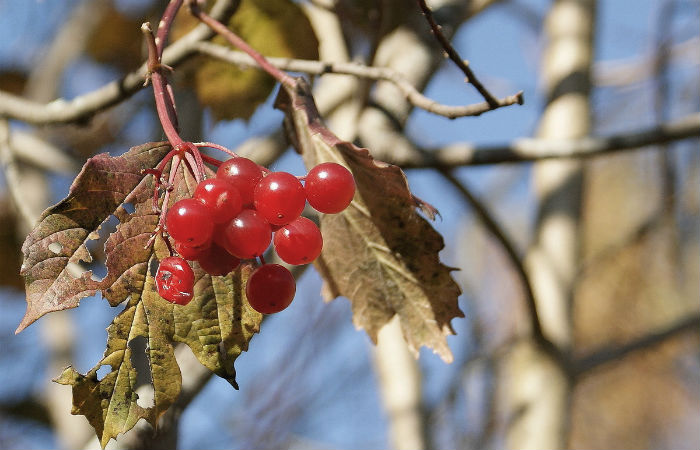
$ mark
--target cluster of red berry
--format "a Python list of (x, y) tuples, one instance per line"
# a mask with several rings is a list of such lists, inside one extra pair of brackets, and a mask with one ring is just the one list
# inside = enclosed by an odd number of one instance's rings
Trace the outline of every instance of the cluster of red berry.
[[(349, 205), (354, 195), (355, 185), (352, 173), (337, 163), (323, 163), (316, 166), (300, 179), (286, 172), (272, 172), (243, 157), (235, 157), (222, 163), (218, 169), (215, 177), (201, 181), (197, 186), (192, 198), (179, 200), (167, 211), (165, 224), (168, 233), (174, 242), (174, 250), (181, 256), (169, 256), (160, 262), (155, 282), (159, 295), (172, 303), (185, 305), (193, 298), (194, 274), (187, 261), (197, 261), (202, 269), (213, 276), (227, 275), (238, 266), (241, 260), (261, 257), (272, 241), (279, 258), (289, 264), (296, 265), (310, 263), (319, 256), (323, 245), (321, 233), (315, 223), (301, 215), (307, 200), (312, 207), (321, 213), (338, 213)], [(264, 263), (252, 273), (247, 282), (246, 293), (250, 305), (259, 312), (268, 314), (284, 310), (293, 300), (296, 290), (294, 276), (282, 265)]]

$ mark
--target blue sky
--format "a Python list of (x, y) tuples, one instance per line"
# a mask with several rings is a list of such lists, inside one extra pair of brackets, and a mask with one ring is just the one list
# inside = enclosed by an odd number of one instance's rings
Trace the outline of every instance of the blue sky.
[[(327, 448), (374, 448), (386, 445), (386, 424), (371, 367), (369, 338), (351, 325), (349, 303), (343, 298), (323, 306), (318, 295), (321, 283), (317, 274), (310, 271), (300, 279), (297, 299), (289, 309), (265, 322), (261, 335), (254, 337), (249, 350), (236, 363), (241, 391), (234, 391), (222, 380), (213, 380), (183, 415), (182, 448), (205, 447), (215, 449), (241, 445), (233, 434), (237, 427), (248, 426), (251, 418), (243, 405), (257, 405), (247, 392), (250, 386), (260, 389), (260, 374), (275, 373), (289, 352), (298, 352), (313, 370), (299, 370), (307, 379), (287, 381), (290, 392), (297, 389), (302, 410), (293, 425), (293, 433)], [(542, 105), (537, 76), (541, 43), (529, 24), (502, 7), (494, 7), (458, 31), (453, 43), (483, 81), (497, 95), (508, 95), (520, 90), (525, 92), (526, 105), (509, 107), (474, 118), (450, 120), (416, 110), (407, 124), (407, 133), (424, 146), (438, 146), (457, 141), (500, 143), (533, 134)], [(39, 338), (40, 325), (34, 325), (17, 337), (11, 335), (25, 308), (19, 293), (0, 290), (0, 304), (5, 312), (0, 317), (0, 397), (7, 398), (26, 391), (40, 392), (44, 383), (57, 374), (45, 373), (43, 350)], [(0, 0), (0, 70), (30, 65), (75, 2)], [(660, 2), (649, 0), (604, 0), (599, 2), (596, 60), (614, 60), (640, 57), (654, 46), (649, 30), (654, 27)], [(531, 221), (532, 210), (527, 165), (516, 168), (463, 168), (458, 174), (485, 198), (496, 187), (505, 183), (509, 188), (498, 198), (489, 197), (498, 218), (520, 238), (519, 245), (527, 245), (522, 227)], [(442, 216), (434, 225), (444, 235), (448, 246), (455, 244), (464, 224), (473, 220), (470, 212), (449, 186), (434, 173), (411, 171), (408, 175), (414, 193), (439, 208)], [(79, 309), (67, 313), (75, 322), (80, 344), (74, 365), (85, 372), (101, 358), (106, 338), (105, 329), (117, 311), (99, 299), (84, 299)], [(232, 145), (277, 126), (281, 117), (268, 103), (247, 124), (239, 121), (208, 126), (205, 139)], [(463, 74), (447, 62), (426, 89), (427, 96), (448, 104), (465, 104), (481, 100), (474, 91), (462, 82)], [(63, 95), (69, 98), (97, 87), (113, 79), (117, 73), (81, 59), (71, 67), (63, 81)], [(458, 365), (446, 365), (429, 351), (421, 351), (421, 363), (425, 369), (425, 401), (436, 402), (446, 381), (455, 375)], [(134, 144), (152, 139), (153, 115), (141, 110), (124, 131), (125, 141)], [(319, 314), (338, 319), (326, 345), (318, 345), (312, 334), (302, 333), (300, 325)], [(453, 323), (459, 335), (448, 339), (458, 359), (469, 353), (468, 321), (460, 320)], [(305, 169), (295, 154), (286, 154), (274, 167), (300, 175)], [(55, 445), (50, 435), (37, 432), (21, 441), (30, 448), (51, 448)], [(605, 111), (621, 98), (602, 90), (594, 95), (596, 111)], [(70, 180), (62, 176), (53, 178), (55, 201), (66, 195)], [(550, 2), (541, 0), (520, 0), (540, 18)], [(458, 255), (449, 248), (442, 253), (447, 265), (458, 264)], [(126, 9), (139, 6), (136, 0), (119, 2)], [(613, 126), (626, 129), (635, 123), (620, 121)], [(347, 385), (339, 385), (335, 381), (350, 373)], [(149, 101), (148, 92), (129, 101)], [(323, 395), (324, 386), (330, 386), (333, 396)], [(461, 299), (462, 309), (469, 310), (466, 298)], [(22, 359), (11, 358), (20, 347)], [(697, 25), (697, 18), (688, 21)]]

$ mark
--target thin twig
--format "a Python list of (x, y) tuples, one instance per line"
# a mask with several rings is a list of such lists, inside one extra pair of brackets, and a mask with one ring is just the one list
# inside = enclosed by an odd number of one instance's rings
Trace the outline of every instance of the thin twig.
[(159, 60), (162, 56), (163, 52), (171, 26), (180, 7), (182, 6), (183, 0), (170, 0), (170, 1), (163, 13), (157, 28), (156, 35), (154, 40), (157, 48), (156, 55)]
[(454, 186), (475, 212), (478, 218), (489, 232), (498, 242), (502, 246), (516, 273), (521, 282), (530, 319), (531, 330), (534, 337), (539, 343), (546, 343), (548, 342), (543, 333), (532, 286), (521, 259), (514, 245), (511, 240), (506, 234), (503, 227), (499, 224), (488, 209), (470, 190), (467, 186), (454, 175), (451, 171), (442, 169), (440, 172), (443, 177)]
[[(417, 107), (438, 115), (453, 119), (454, 118), (479, 115), (497, 108), (523, 103), (523, 96), (522, 92), (496, 100), (496, 106), (483, 102), (461, 106), (456, 106), (441, 104), (423, 95), (411, 84), (403, 74), (392, 69), (384, 67), (374, 67), (356, 63), (332, 62), (269, 57), (265, 59), (269, 64), (279, 69), (316, 75), (333, 74), (343, 74), (375, 80), (381, 80), (390, 82), (396, 86), (410, 103)], [(257, 66), (256, 62), (249, 56), (242, 52), (233, 50), (224, 46), (207, 42), (197, 42), (192, 45), (198, 52), (241, 66)]]
[[(145, 62), (140, 68), (128, 74), (122, 79), (110, 82), (100, 88), (69, 100), (58, 99), (46, 104), (29, 100), (0, 90), (0, 118), (14, 119), (37, 125), (84, 122), (96, 114), (125, 100), (143, 88), (143, 80), (148, 71), (148, 66)], [(208, 39), (215, 34), (206, 26), (202, 24), (166, 48), (163, 52), (162, 64), (173, 67), (177, 66), (195, 54), (193, 43)], [(212, 9), (211, 16), (216, 18), (223, 19), (231, 14), (239, 2), (235, 0), (218, 0)]]
[(260, 67), (282, 84), (289, 88), (294, 88), (296, 82), (293, 77), (284, 72), (268, 62), (265, 57), (254, 49), (244, 40), (223, 24), (202, 11), (196, 2), (190, 0), (188, 2), (191, 12), (194, 16), (228, 41), (232, 45), (249, 55)]
[(422, 12), (429, 24), (432, 32), (449, 57), (460, 69), (465, 74), (467, 82), (473, 85), (475, 89), (479, 92), (493, 110), (499, 106), (499, 101), (482, 85), (466, 62), (462, 59), (446, 37), (442, 33), (440, 25), (436, 22), (430, 9), (425, 2), (425, 0), (417, 0), (419, 6)]
[(605, 364), (619, 360), (638, 350), (645, 350), (656, 345), (661, 344), (679, 335), (686, 333), (696, 333), (700, 332), (700, 314), (695, 314), (684, 318), (675, 323), (670, 325), (663, 329), (658, 331), (649, 333), (645, 335), (620, 346), (605, 346), (597, 350), (593, 351), (588, 355), (580, 358), (574, 364), (574, 372), (576, 376), (581, 376)]
[(588, 137), (577, 139), (564, 139), (558, 140), (550, 139), (520, 138), (506, 144), (481, 146), (467, 143), (457, 144), (434, 150), (424, 149), (422, 153), (415, 153), (400, 161), (389, 161), (406, 168), (443, 167), (470, 166), (509, 163), (518, 163), (551, 159), (587, 158), (605, 155), (620, 151), (641, 149), (649, 146), (700, 137), (700, 113), (695, 113), (677, 120), (634, 131), (603, 137)]

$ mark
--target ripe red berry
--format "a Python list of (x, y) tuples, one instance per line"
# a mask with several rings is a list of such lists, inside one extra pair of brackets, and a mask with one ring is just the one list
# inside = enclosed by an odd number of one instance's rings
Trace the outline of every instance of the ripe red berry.
[(220, 178), (212, 178), (200, 182), (196, 188), (193, 197), (209, 208), (212, 216), (212, 220), (216, 223), (223, 223), (231, 220), (242, 211), (242, 201), (239, 192), (232, 184), (225, 180)]
[(271, 242), (272, 234), (270, 226), (260, 213), (254, 210), (249, 209), (245, 209), (224, 228), (225, 237), (224, 247), (231, 254), (241, 259), (249, 259), (254, 258), (263, 254)]
[(344, 167), (338, 164), (330, 162), (326, 162), (313, 167), (306, 176), (305, 185), (305, 193), (310, 205), (319, 212), (326, 213), (338, 213), (345, 209), (351, 202), (355, 192), (355, 185), (352, 173)]
[(287, 308), (294, 298), (296, 287), (294, 278), (290, 271), (281, 265), (273, 264), (265, 264), (255, 270), (248, 279), (246, 287), (246, 293), (248, 301), (252, 308), (261, 313), (268, 314), (279, 312)]
[(174, 241), (174, 247), (175, 251), (183, 258), (190, 261), (196, 260), (209, 249), (209, 241), (199, 246), (190, 246), (186, 245), (179, 241)]
[(226, 275), (235, 269), (239, 265), (240, 261), (238, 258), (230, 254), (227, 250), (216, 244), (212, 244), (197, 260), (201, 268), (211, 275), (216, 276), (221, 276)]
[(217, 172), (216, 177), (230, 182), (233, 186), (237, 188), (241, 197), (243, 206), (248, 206), (253, 204), (253, 193), (256, 185), (263, 176), (262, 169), (256, 163), (249, 159), (242, 157), (234, 157), (222, 163)]
[(310, 263), (320, 255), (322, 249), (323, 241), (320, 231), (314, 222), (304, 217), (299, 217), (275, 232), (273, 240), (276, 252), (281, 259), (289, 264), (297, 265)]
[(194, 199), (190, 198), (177, 201), (168, 211), (166, 217), (166, 227), (169, 234), (175, 241), (179, 241), (190, 247), (195, 247), (203, 244), (207, 242), (211, 239), (214, 226), (210, 210), (200, 202)]
[(169, 302), (181, 305), (186, 305), (193, 298), (194, 275), (193, 271), (185, 260), (179, 257), (171, 256), (161, 260), (156, 274), (155, 281), (158, 294)]
[(286, 224), (300, 216), (306, 202), (306, 198), (303, 187), (296, 177), (286, 172), (273, 172), (263, 178), (256, 187), (254, 193), (254, 199), (255, 209), (262, 214), (270, 224), (278, 225), (282, 225)]

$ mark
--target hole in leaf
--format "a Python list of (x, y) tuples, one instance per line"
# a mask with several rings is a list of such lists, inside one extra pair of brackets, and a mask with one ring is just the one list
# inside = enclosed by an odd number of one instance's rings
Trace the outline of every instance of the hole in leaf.
[(100, 381), (107, 375), (112, 371), (112, 369), (110, 365), (102, 365), (97, 371), (97, 376)]
[(110, 215), (100, 226), (96, 233), (91, 233), (96, 238), (85, 241), (85, 245), (87, 249), (92, 257), (92, 261), (86, 267), (92, 271), (92, 279), (95, 281), (101, 281), (107, 276), (107, 268), (105, 263), (106, 257), (104, 250), (104, 245), (108, 238), (117, 228), (119, 221), (114, 215)]
[(84, 267), (79, 264), (73, 262), (69, 262), (67, 265), (66, 270), (69, 275), (73, 278), (78, 278), (80, 277), (87, 271), (85, 267)]
[(61, 243), (57, 242), (54, 242), (48, 245), (49, 250), (55, 254), (60, 254), (63, 248), (63, 246)]
[(133, 204), (128, 202), (126, 202), (122, 204), (122, 206), (127, 213), (132, 214), (135, 212), (135, 208)]
[(128, 346), (131, 351), (130, 358), (132, 366), (136, 369), (137, 375), (136, 385), (138, 390), (138, 395), (137, 404), (142, 407), (146, 408), (154, 405), (154, 390), (152, 384), (151, 373), (147, 353), (147, 340), (144, 336), (139, 336), (129, 341)]

